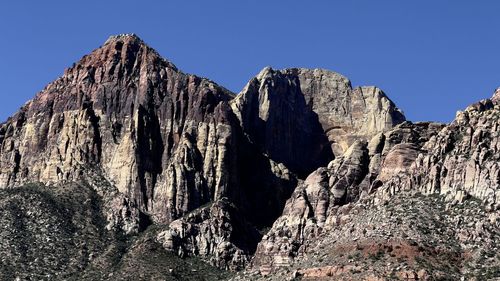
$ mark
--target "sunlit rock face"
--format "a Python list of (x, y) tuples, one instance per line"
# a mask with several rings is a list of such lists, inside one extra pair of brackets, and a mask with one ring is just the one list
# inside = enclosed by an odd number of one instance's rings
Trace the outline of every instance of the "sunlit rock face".
[(54, 183), (79, 179), (89, 166), (99, 167), (103, 174), (120, 192), (129, 196), (138, 208), (151, 214), (155, 220), (167, 222), (215, 198), (225, 191), (232, 180), (225, 168), (232, 166), (232, 134), (230, 110), (227, 102), (234, 96), (230, 92), (205, 79), (182, 73), (172, 63), (166, 61), (134, 35), (112, 36), (103, 46), (84, 57), (72, 67), (66, 70), (63, 76), (49, 85), (1, 127), (0, 185), (5, 188), (28, 182)]
[[(68, 184), (75, 190), (85, 186), (102, 204), (102, 216), (106, 221), (99, 228), (140, 234), (152, 223), (161, 228), (150, 237), (157, 245), (182, 257), (197, 256), (219, 268), (268, 273), (318, 258), (311, 249), (329, 244), (332, 238), (349, 244), (349, 233), (370, 240), (374, 232), (361, 232), (371, 226), (365, 219), (378, 220), (392, 227), (390, 232), (409, 243), (388, 215), (379, 210), (394, 200), (399, 204), (428, 202), (414, 194), (440, 195), (451, 205), (461, 204), (469, 198), (476, 198), (488, 212), (496, 213), (500, 208), (499, 128), (500, 92), (457, 113), (456, 119), (448, 125), (429, 122), (410, 123), (391, 100), (377, 87), (353, 87), (346, 77), (328, 70), (295, 68), (279, 70), (265, 68), (236, 95), (207, 79), (183, 73), (134, 35), (111, 36), (103, 45), (65, 71), (64, 75), (49, 85), (0, 126), (0, 188), (13, 188), (33, 182), (55, 187), (54, 192)], [(349, 271), (335, 267), (308, 270), (306, 266), (302, 274), (343, 274)], [(488, 232), (479, 226), (474, 230), (468, 229), (456, 239), (467, 241)], [(442, 209), (443, 219), (451, 220)], [(493, 216), (490, 225), (495, 225), (497, 218)], [(493, 241), (496, 231), (485, 242)], [(352, 222), (352, 230), (343, 228)]]
[[(500, 119), (500, 103), (497, 90), (491, 99), (486, 99), (471, 105), (463, 111), (457, 113), (456, 119), (448, 125), (428, 122), (415, 123), (405, 122), (388, 131), (375, 135), (369, 142), (357, 141), (340, 157), (311, 173), (303, 183), (299, 184), (285, 206), (282, 216), (278, 218), (259, 244), (250, 268), (267, 274), (277, 269), (299, 264), (301, 260), (312, 255), (310, 248), (333, 239), (341, 233), (335, 232), (348, 220), (359, 213), (349, 211), (354, 208), (378, 210), (380, 205), (391, 205), (392, 198), (411, 194), (442, 195), (447, 208), (452, 208), (472, 197), (480, 200), (482, 206), (465, 211), (478, 212), (484, 217), (489, 217), (484, 211), (490, 212), (494, 220), (481, 223), (490, 224), (488, 243), (492, 242), (499, 233), (496, 221), (500, 207), (499, 195), (500, 185)], [(463, 249), (468, 249), (470, 241), (461, 237), (460, 244)], [(371, 227), (360, 222), (353, 221), (357, 230)], [(445, 226), (451, 231), (456, 231), (456, 225), (450, 222)], [(490, 244), (485, 244), (483, 251), (492, 251)], [(364, 232), (360, 237), (366, 237), (369, 233)], [(394, 203), (394, 208), (398, 208), (400, 203)], [(467, 262), (476, 263), (472, 258)], [(395, 236), (400, 240), (405, 236)], [(423, 224), (427, 218), (422, 218)]]

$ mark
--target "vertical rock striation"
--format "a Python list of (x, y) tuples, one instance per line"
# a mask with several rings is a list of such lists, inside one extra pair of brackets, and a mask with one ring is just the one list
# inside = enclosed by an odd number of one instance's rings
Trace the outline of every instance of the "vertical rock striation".
[(492, 98), (483, 100), (468, 107), (462, 112), (458, 112), (455, 120), (448, 125), (427, 122), (417, 123), (405, 122), (388, 131), (376, 135), (368, 142), (357, 141), (348, 149), (344, 155), (330, 162), (328, 166), (318, 169), (308, 176), (306, 180), (296, 188), (291, 197), (287, 202), (282, 215), (260, 242), (252, 262), (253, 268), (265, 274), (277, 268), (293, 264), (296, 257), (307, 255), (308, 246), (317, 244), (314, 239), (320, 239), (343, 223), (360, 198), (366, 202), (370, 202), (376, 206), (403, 192), (430, 194), (440, 194), (453, 204), (461, 203), (471, 196), (481, 200), (486, 210), (494, 217), (500, 208), (498, 193), (500, 189), (499, 148), (500, 101), (498, 89)]
[(66, 70), (63, 76), (49, 85), (15, 115), (2, 125), (0, 131), (0, 187), (11, 187), (28, 182), (54, 183), (81, 179), (90, 166), (99, 166), (106, 179), (122, 193), (128, 196), (137, 208), (152, 215), (155, 221), (168, 222), (216, 198), (227, 189), (233, 180), (226, 170), (233, 165), (231, 116), (228, 104), (233, 94), (208, 80), (182, 73), (171, 63), (163, 59), (135, 35), (112, 36), (103, 46), (84, 57), (72, 67)]
[[(359, 201), (367, 201), (376, 206), (402, 191), (443, 194), (452, 201), (461, 201), (470, 196), (481, 199), (490, 211), (499, 210), (500, 168), (499, 133), (500, 89), (491, 98), (469, 106), (449, 125), (427, 122), (411, 123), (386, 95), (376, 87), (352, 87), (350, 81), (341, 75), (327, 70), (295, 68), (280, 70), (265, 67), (237, 96), (207, 79), (183, 73), (134, 35), (111, 36), (101, 47), (66, 70), (63, 76), (51, 83), (4, 123), (0, 125), (0, 188), (12, 188), (32, 182), (40, 182), (46, 185), (60, 185), (72, 182), (83, 182), (103, 197), (107, 228), (117, 228), (129, 233), (141, 231), (152, 223), (169, 225), (154, 235), (163, 247), (181, 256), (198, 255), (219, 268), (240, 270), (252, 260), (252, 266), (263, 272), (294, 263), (295, 259), (307, 255), (309, 246), (344, 222), (346, 216)], [(270, 230), (262, 237), (263, 229)]]
[(320, 69), (296, 69), (274, 70), (268, 67), (264, 69), (250, 81), (241, 93), (232, 101), (231, 105), (239, 120), (246, 135), (252, 143), (257, 144), (265, 154), (275, 161), (285, 164), (291, 170), (304, 178), (317, 167), (325, 166), (336, 156), (340, 156), (358, 139), (368, 140), (376, 134), (387, 130), (406, 120), (402, 113), (385, 95), (381, 90), (375, 87), (364, 87), (352, 88), (349, 80), (337, 73)]

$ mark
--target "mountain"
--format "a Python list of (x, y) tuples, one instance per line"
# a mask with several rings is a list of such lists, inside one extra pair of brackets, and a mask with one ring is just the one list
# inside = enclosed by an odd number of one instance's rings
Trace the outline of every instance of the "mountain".
[(295, 279), (368, 280), (417, 278), (421, 280), (500, 277), (499, 232), (500, 145), (499, 141), (500, 91), (458, 113), (451, 124), (406, 121), (403, 112), (377, 87), (353, 87), (345, 76), (323, 69), (264, 69), (237, 95), (207, 79), (184, 73), (131, 33), (110, 37), (103, 45), (73, 65), (0, 126), (0, 221), (6, 226), (0, 234), (0, 278), (7, 280), (213, 280)]

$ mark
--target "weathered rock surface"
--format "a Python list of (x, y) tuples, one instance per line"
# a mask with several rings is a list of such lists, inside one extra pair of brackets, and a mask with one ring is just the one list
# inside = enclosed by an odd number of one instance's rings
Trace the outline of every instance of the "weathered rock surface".
[(159, 234), (158, 239), (166, 249), (175, 252), (180, 256), (194, 255), (208, 258), (211, 264), (221, 268), (237, 270), (243, 269), (241, 266), (246, 264), (251, 256), (255, 251), (255, 247), (260, 240), (261, 236), (257, 229), (253, 226), (241, 215), (236, 207), (229, 202), (225, 197), (213, 203), (208, 206), (201, 208), (180, 219), (173, 222), (169, 225), (169, 229)]
[(79, 180), (89, 166), (99, 166), (105, 178), (122, 193), (128, 196), (137, 208), (152, 215), (155, 221), (168, 222), (218, 197), (231, 183), (233, 173), (227, 173), (227, 167), (233, 166), (231, 146), (232, 138), (230, 110), (227, 103), (233, 96), (230, 92), (205, 79), (181, 73), (172, 63), (166, 61), (134, 35), (112, 36), (103, 46), (84, 57), (72, 67), (66, 70), (63, 76), (49, 85), (0, 128), (0, 187), (10, 187), (29, 182), (39, 182), (50, 183)]
[[(168, 223), (207, 203), (226, 197), (237, 203), (242, 215), (259, 227), (271, 224), (281, 213), (282, 207), (296, 185), (296, 177), (283, 165), (260, 153), (260, 149), (243, 138), (239, 123), (228, 104), (234, 95), (211, 81), (181, 72), (171, 63), (163, 59), (135, 35), (112, 36), (105, 44), (66, 70), (63, 76), (49, 85), (10, 119), (0, 126), (0, 187), (9, 188), (32, 182), (41, 182), (46, 184), (82, 181), (94, 187), (105, 200), (105, 211), (109, 229), (121, 229), (128, 233), (139, 232), (151, 223)], [(244, 248), (245, 254), (248, 259), (248, 249)], [(250, 249), (258, 242), (253, 240)], [(220, 267), (227, 266), (221, 260)]]
[[(64, 75), (49, 85), (10, 119), (0, 127), (0, 187), (12, 187), (31, 182), (53, 183), (86, 181), (105, 197), (108, 228), (120, 228), (129, 233), (140, 231), (152, 222), (169, 223), (208, 203), (226, 197), (248, 222), (260, 228), (270, 226), (281, 213), (297, 182), (319, 166), (325, 165), (357, 138), (366, 138), (383, 131), (404, 120), (402, 114), (378, 88), (351, 88), (350, 81), (338, 74), (323, 70), (294, 69), (277, 71), (267, 68), (254, 78), (235, 100), (232, 93), (208, 80), (183, 73), (134, 35), (111, 36), (103, 45), (65, 71)], [(213, 262), (220, 266), (240, 266), (228, 260), (228, 264)], [(245, 260), (251, 252), (248, 247), (239, 250), (245, 252)], [(204, 245), (183, 245), (200, 249)], [(209, 248), (207, 255), (214, 252)]]
[(388, 196), (400, 190), (417, 189), (427, 194), (438, 193), (445, 195), (450, 194), (467, 194), (484, 201), (488, 209), (493, 211), (500, 209), (500, 202), (499, 198), (500, 186), (500, 104), (497, 91), (491, 99), (483, 100), (468, 107), (462, 112), (458, 112), (455, 120), (449, 125), (445, 127), (436, 135), (429, 139), (422, 148), (423, 150), (410, 165), (406, 165), (407, 169), (386, 181), (385, 187), (378, 195), (382, 197)]
[(405, 119), (402, 113), (385, 95), (380, 89), (372, 87), (352, 88), (349, 80), (339, 74), (325, 70), (292, 69), (274, 70), (268, 67), (264, 69), (246, 85), (242, 92), (230, 102), (233, 111), (239, 120), (241, 129), (238, 148), (239, 162), (238, 170), (241, 196), (234, 202), (244, 210), (248, 210), (250, 220), (262, 227), (270, 226), (282, 212), (285, 202), (290, 196), (297, 184), (297, 178), (303, 179), (318, 167), (326, 165), (337, 156), (341, 156), (348, 147), (356, 140), (367, 140), (377, 134), (388, 130)]
[[(290, 266), (314, 253), (308, 249), (326, 237), (334, 237), (338, 224), (342, 225), (349, 216), (351, 208), (357, 206), (359, 198), (364, 198), (373, 204), (393, 204), (391, 197), (403, 192), (421, 192), (425, 194), (443, 194), (442, 199), (452, 206), (459, 204), (472, 197), (480, 199), (485, 210), (493, 213), (497, 216), (500, 209), (497, 193), (500, 189), (500, 173), (498, 169), (500, 153), (498, 149), (500, 108), (497, 91), (491, 100), (484, 100), (470, 106), (463, 112), (459, 112), (455, 121), (448, 125), (429, 123), (413, 123), (406, 122), (397, 126), (393, 130), (376, 135), (368, 144), (359, 142), (353, 144), (343, 156), (331, 162), (328, 167), (318, 169), (309, 176), (303, 184), (298, 186), (287, 203), (282, 216), (278, 218), (271, 229), (259, 244), (252, 262), (252, 268), (264, 274), (268, 274), (277, 268)], [(447, 225), (452, 230), (459, 226)], [(483, 251), (493, 251), (490, 247)], [(462, 269), (462, 273), (469, 269)]]
[[(186, 264), (165, 254), (164, 249), (181, 257), (197, 256), (219, 268), (234, 270), (246, 269), (237, 279), (254, 279), (272, 273), (271, 278), (378, 280), (388, 276), (401, 279), (440, 279), (449, 269), (453, 278), (463, 275), (476, 279), (483, 271), (494, 277), (500, 270), (497, 252), (500, 178), (500, 89), (490, 98), (469, 106), (449, 125), (428, 122), (410, 123), (389, 98), (377, 87), (352, 87), (348, 79), (334, 72), (318, 69), (263, 69), (237, 96), (207, 79), (183, 73), (134, 35), (111, 36), (102, 46), (80, 60), (0, 126), (0, 188), (10, 189), (27, 183), (38, 182), (58, 188), (65, 185), (89, 188), (92, 200), (99, 200), (99, 214), (106, 222), (82, 222), (85, 227), (99, 229), (99, 235), (128, 233), (121, 243), (113, 237), (111, 247), (105, 248), (105, 240), (96, 241), (95, 257), (82, 250), (70, 257), (60, 256), (61, 262), (41, 261), (21, 266), (22, 270), (45, 273), (43, 264), (52, 273), (63, 267), (86, 280), (98, 279), (117, 280), (125, 278), (135, 267), (148, 268), (135, 259), (148, 260), (158, 268), (160, 259), (176, 264)], [(31, 193), (27, 195), (50, 213), (37, 210), (37, 215), (50, 225), (45, 228), (27, 219), (33, 230), (44, 229), (40, 237), (29, 232), (35, 239), (62, 239), (63, 245), (81, 242), (74, 232), (64, 230), (52, 217), (61, 217), (60, 209), (51, 210), (45, 199)], [(1, 218), (14, 227), (16, 233), (0, 232), (15, 248), (22, 244), (15, 215), (28, 212), (22, 207), (11, 208), (13, 200), (23, 201), (7, 191), (0, 192), (0, 207), (9, 210)], [(154, 279), (202, 276), (175, 269), (162, 268), (136, 277)], [(19, 276), (16, 266), (34, 255), (23, 249), (25, 256), (3, 262), (9, 276)], [(364, 249), (355, 264), (342, 253), (353, 253), (360, 247)], [(412, 205), (424, 211), (415, 214), (406, 212)], [(3, 245), (2, 251), (13, 254), (13, 247)], [(37, 244), (33, 251), (44, 252), (46, 248)], [(387, 265), (378, 261), (388, 252)], [(319, 257), (320, 249), (331, 251)], [(140, 239), (129, 235), (142, 232)], [(80, 263), (72, 263), (71, 259), (85, 260)], [(114, 263), (116, 255), (124, 262)], [(486, 254), (489, 264), (482, 266)], [(392, 266), (403, 261), (407, 264), (396, 267)], [(476, 221), (466, 223), (469, 217)]]
[[(108, 229), (121, 229), (128, 233), (140, 232), (151, 223), (168, 223), (207, 203), (229, 196), (238, 201), (244, 201), (246, 197), (239, 195), (237, 180), (239, 176), (236, 170), (245, 158), (237, 159), (239, 124), (229, 106), (233, 94), (209, 80), (182, 73), (171, 63), (163, 59), (135, 35), (113, 36), (103, 45), (65, 71), (64, 75), (49, 85), (10, 119), (0, 126), (0, 187), (9, 188), (32, 182), (51, 184), (82, 181), (94, 187), (104, 199)], [(280, 208), (276, 201), (284, 203), (294, 186), (293, 175), (287, 175), (285, 167), (276, 170), (283, 173), (288, 191), (283, 195), (269, 187), (265, 194), (254, 193), (275, 208), (275, 217), (279, 216)], [(272, 184), (273, 170), (267, 169), (271, 164), (267, 159), (268, 165), (261, 165), (264, 175), (255, 179), (259, 183), (265, 180)], [(266, 193), (277, 199), (266, 200)], [(252, 161), (256, 166), (263, 161)], [(252, 209), (246, 208), (246, 213), (252, 213)]]
[(354, 141), (361, 139), (369, 140), (376, 134), (387, 130), (405, 120), (404, 115), (385, 95), (381, 90), (375, 87), (364, 87), (352, 88), (349, 80), (341, 75), (330, 71), (319, 69), (296, 69), (274, 70), (268, 67), (263, 70), (247, 84), (243, 91), (231, 102), (231, 106), (241, 122), (244, 132), (251, 142), (256, 143), (264, 153), (277, 162), (285, 164), (290, 170), (304, 177), (318, 167), (325, 165), (336, 156), (341, 156)]
[(456, 204), (450, 204), (445, 197), (437, 194), (427, 196), (417, 193), (402, 192), (395, 195), (383, 204), (375, 204), (372, 198), (362, 199), (356, 203), (339, 207), (335, 214), (337, 221), (308, 237), (300, 250), (300, 258), (290, 259), (286, 267), (269, 267), (263, 266), (240, 273), (230, 280), (423, 280), (496, 280), (500, 273), (500, 257), (497, 243), (500, 238), (499, 212), (488, 212), (479, 200), (470, 199)]
[(438, 132), (442, 125), (430, 123), (421, 123), (413, 124), (409, 122), (404, 122), (388, 132), (376, 134), (369, 142), (363, 141), (355, 141), (344, 155), (330, 162), (327, 167), (319, 168), (309, 176), (303, 183), (298, 185), (291, 197), (287, 202), (281, 217), (277, 219), (270, 231), (265, 235), (259, 244), (252, 263), (253, 267), (257, 269), (261, 268), (265, 272), (272, 268), (290, 265), (296, 256), (301, 256), (304, 250), (304, 244), (308, 241), (313, 241), (342, 220), (343, 213), (339, 213), (339, 207), (349, 203), (357, 202), (361, 198), (366, 197), (373, 193), (384, 184), (385, 178), (390, 178), (406, 171), (417, 157), (420, 148), (430, 137)]

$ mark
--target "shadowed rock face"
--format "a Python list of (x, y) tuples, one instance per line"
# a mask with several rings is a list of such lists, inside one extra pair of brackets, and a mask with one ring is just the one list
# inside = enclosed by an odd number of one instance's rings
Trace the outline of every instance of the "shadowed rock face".
[(379, 88), (372, 87), (352, 88), (349, 80), (339, 74), (324, 70), (295, 69), (277, 70), (265, 67), (256, 78), (252, 79), (241, 93), (232, 101), (231, 106), (241, 122), (244, 131), (249, 140), (259, 146), (264, 153), (277, 162), (283, 163), (291, 170), (304, 178), (317, 167), (325, 166), (336, 156), (342, 155), (355, 140), (362, 139), (368, 140), (376, 134), (389, 129), (405, 120), (404, 116)]
[(306, 102), (305, 96), (300, 87), (300, 82), (298, 76), (289, 76), (266, 67), (256, 78), (252, 79), (239, 96), (232, 102), (232, 106), (240, 119), (243, 129), (249, 140), (262, 150), (262, 152), (277, 162), (282, 163), (302, 177), (306, 176), (316, 167), (324, 165), (334, 158), (325, 133), (319, 122), (317, 115)]

